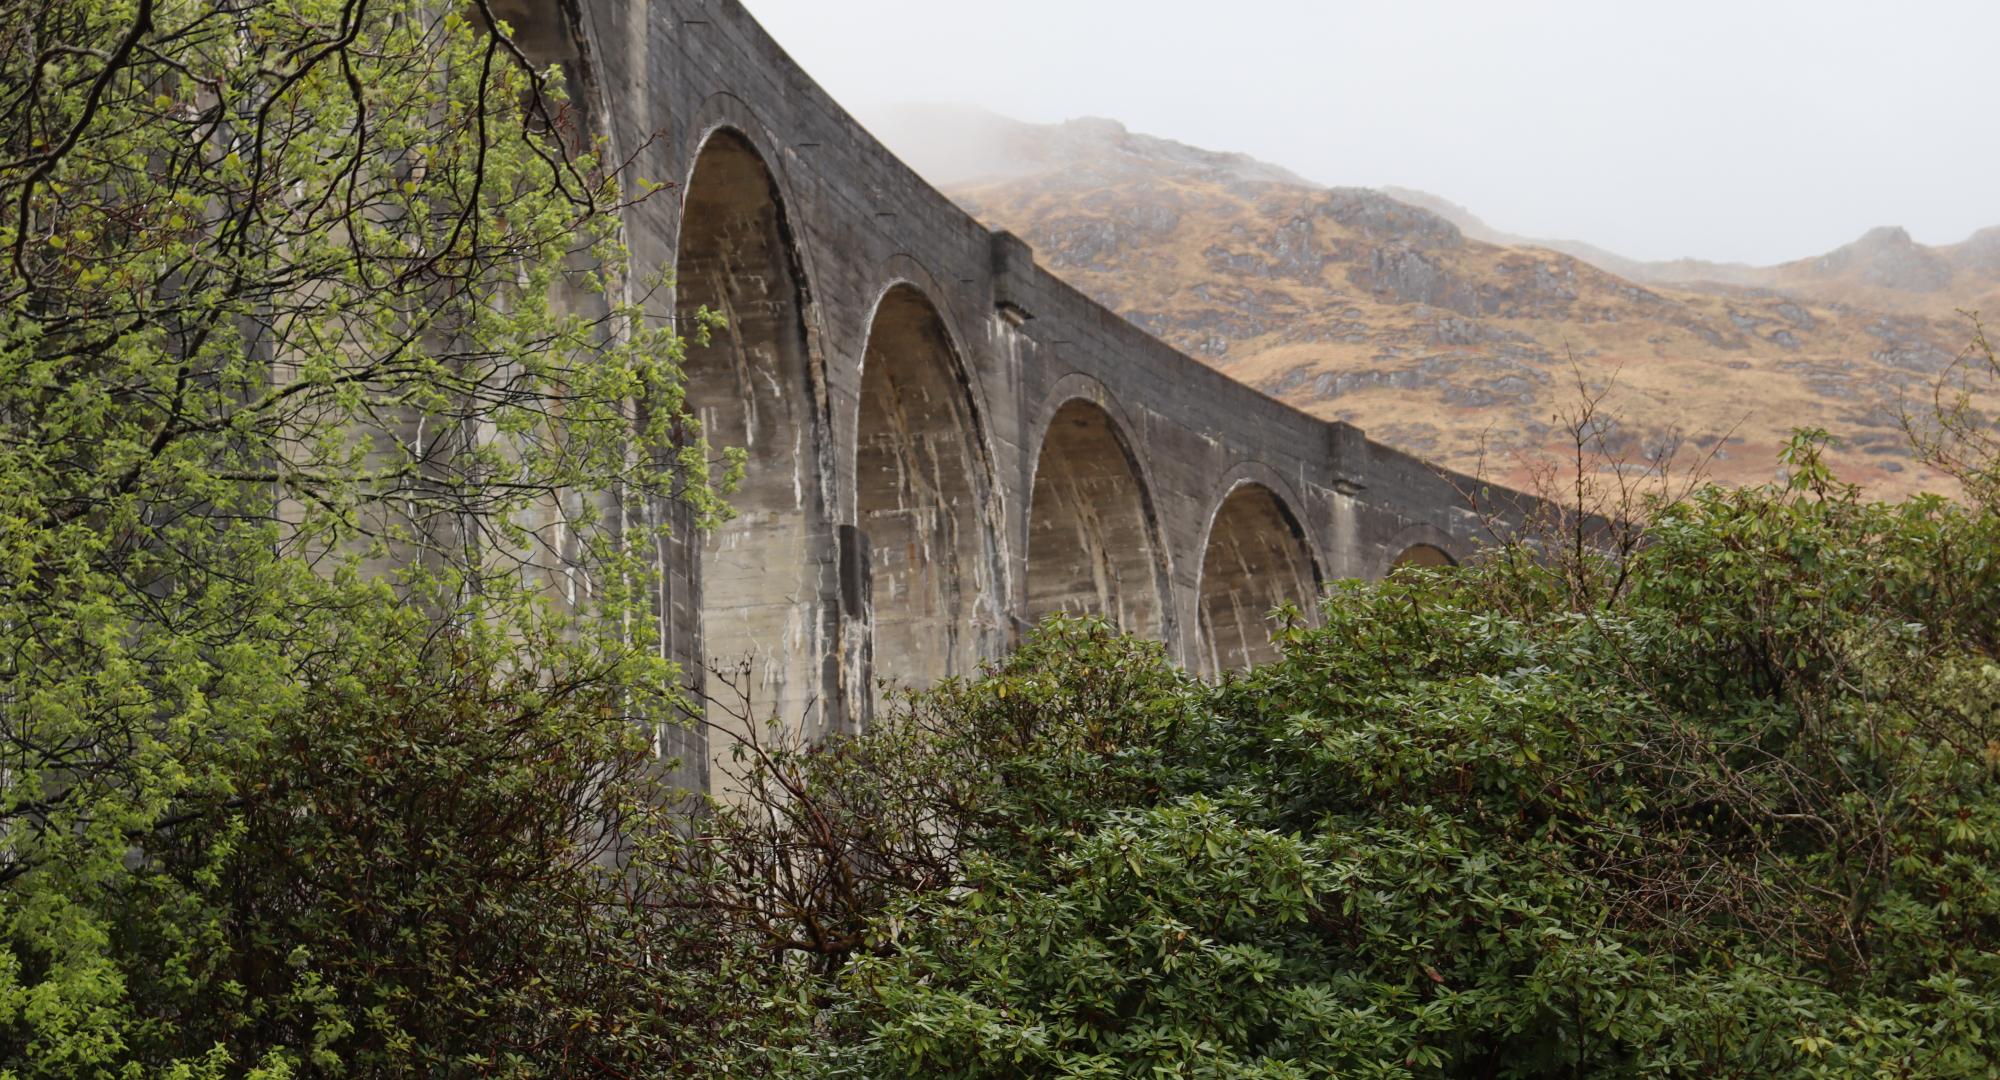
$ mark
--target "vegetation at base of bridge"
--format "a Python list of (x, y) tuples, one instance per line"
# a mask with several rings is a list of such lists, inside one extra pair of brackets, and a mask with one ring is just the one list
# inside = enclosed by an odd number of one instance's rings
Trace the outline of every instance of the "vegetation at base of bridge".
[[(150, 1074), (636, 1076), (1975, 1076), (2000, 1064), (2000, 515), (1935, 499), (1870, 505), (1819, 468), (1815, 440), (1800, 439), (1789, 483), (1763, 490), (1704, 489), (1654, 518), (1650, 540), (1579, 593), (1574, 569), (1507, 557), (1336, 589), (1315, 626), (1291, 620), (1280, 661), (1208, 684), (1094, 620), (1052, 619), (987, 676), (910, 696), (868, 733), (810, 746), (746, 742), (732, 767), (737, 795), (691, 820), (658, 802), (646, 750), (609, 697), (613, 673), (494, 664), (491, 653), (382, 649), (342, 678), (289, 696), (262, 737), (184, 752), (230, 783), (183, 793), (122, 864), (98, 865), (86, 889), (65, 872), (31, 871), (9, 882), (4, 1066), (19, 1076)], [(94, 962), (56, 984), (58, 953), (21, 930), (30, 917), (73, 925), (60, 957)]]
[(679, 342), (622, 302), (615, 173), (576, 145), (561, 93), (464, 20), (406, 0), (45, 0), (0, 10), (0, 616), (0, 1077), (390, 1076), (1981, 1076), (2000, 1065), (2000, 519), (1987, 421), (1946, 407), (1918, 445), (1965, 480), (1970, 502), (1866, 503), (1823, 468), (1818, 435), (1794, 443), (1787, 482), (1761, 490), (1702, 489), (1652, 510), (1643, 544), (1503, 546), (1472, 566), (1338, 588), (1312, 623), (1291, 613), (1280, 661), (1208, 684), (1096, 622), (1055, 619), (985, 677), (906, 697), (866, 733), (798, 746), (775, 730), (733, 756), (730, 800), (701, 807), (663, 792), (648, 719), (680, 706), (669, 670), (630, 634), (658, 570), (632, 508), (672, 496), (720, 513), (678, 392)]
[(791, 1066), (810, 1076), (1975, 1076), (2000, 1065), (2000, 515), (1935, 499), (1867, 504), (1821, 467), (1817, 435), (1793, 444), (1789, 482), (1763, 490), (1703, 489), (1654, 516), (1647, 545), (1574, 568), (1509, 556), (1335, 591), (1318, 626), (1291, 623), (1279, 661), (1208, 686), (1174, 669), (1155, 648), (1088, 622), (1054, 620), (986, 679), (939, 688), (859, 739), (746, 762), (747, 801), (717, 810), (681, 876), (731, 935), (790, 963)]

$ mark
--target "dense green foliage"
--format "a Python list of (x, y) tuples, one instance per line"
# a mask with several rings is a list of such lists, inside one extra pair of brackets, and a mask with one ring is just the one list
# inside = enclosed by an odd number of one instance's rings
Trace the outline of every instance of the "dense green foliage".
[(635, 771), (634, 720), (669, 716), (675, 674), (627, 631), (648, 613), (658, 503), (676, 492), (697, 519), (712, 510), (702, 450), (681, 407), (677, 339), (640, 319), (616, 241), (620, 190), (568, 108), (559, 74), (534, 71), (469, 8), (420, 0), (32, 0), (0, 6), (0, 1075), (26, 1077), (328, 1073), (408, 1074), (463, 1055), (519, 1055), (521, 1071), (566, 1075), (581, 1054), (619, 1058), (630, 1024), (587, 1016), (623, 977), (612, 965), (661, 951), (621, 923), (625, 885), (588, 858), (627, 816), (617, 775)]
[[(838, 1039), (812, 1061), (835, 1076), (1985, 1076), (2000, 1062), (2000, 519), (1930, 499), (1893, 507), (1859, 502), (1820, 471), (1810, 438), (1795, 448), (1793, 484), (1777, 491), (1708, 491), (1662, 512), (1628, 567), (1592, 560), (1599, 588), (1624, 573), (1623, 592), (1583, 608), (1567, 571), (1502, 551), (1483, 566), (1337, 590), (1317, 627), (1287, 629), (1285, 659), (1210, 688), (1176, 671), (1153, 646), (1121, 640), (1088, 623), (1053, 623), (988, 680), (943, 689), (873, 734), (787, 766), (815, 821), (846, 829), (882, 885), (879, 904), (822, 903), (868, 929), (823, 1000)], [(948, 852), (950, 887), (905, 888), (896, 866), (928, 866)], [(767, 830), (736, 837), (775, 848)]]
[(150, 872), (121, 894), (112, 942), (133, 1011), (148, 1019), (122, 1033), (133, 1059), (158, 1062), (213, 1046), (215, 1062), (260, 1063), (266, 1071), (341, 1075), (670, 1073), (683, 1058), (711, 1061), (728, 990), (715, 985), (711, 942), (660, 925), (626, 879), (606, 872), (624, 834), (666, 829), (649, 745), (608, 696), (617, 681), (603, 672), (494, 670), (483, 652), (453, 643), (432, 655), (402, 641), (346, 679), (313, 690), (227, 766), (240, 783), (229, 801), (184, 799), (174, 823), (154, 832)]

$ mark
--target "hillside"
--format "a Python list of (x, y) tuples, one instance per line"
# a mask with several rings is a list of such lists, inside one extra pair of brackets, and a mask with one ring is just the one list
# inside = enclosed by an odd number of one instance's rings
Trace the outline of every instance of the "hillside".
[(1852, 242), (1824, 255), (1764, 267), (1687, 258), (1653, 262), (1629, 259), (1582, 241), (1524, 237), (1493, 229), (1466, 208), (1427, 192), (1391, 187), (1382, 192), (1398, 200), (1438, 214), (1458, 226), (1470, 238), (1504, 246), (1539, 247), (1568, 254), (1639, 283), (1709, 289), (1718, 286), (1744, 286), (1785, 291), (1894, 313), (1951, 316), (1959, 311), (2000, 310), (2000, 226), (1981, 230), (1962, 243), (1933, 247), (1917, 243), (1900, 226), (1874, 228)]
[(1319, 187), (1272, 165), (1137, 134), (1105, 119), (1036, 126), (957, 110), (923, 110), (879, 127), (886, 141), (986, 223), (1022, 235), (1044, 264), (1145, 329), (1240, 379), (1319, 415), (1353, 421), (1376, 437), (1454, 468), (1523, 484), (1529, 451), (1560, 448), (1553, 414), (1576, 397), (1574, 369), (1595, 385), (1615, 381), (1610, 438), (1620, 453), (1640, 459), (1684, 436), (1683, 463), (1713, 447), (1712, 474), (1728, 483), (1755, 483), (1773, 475), (1777, 450), (1794, 426), (1824, 426), (1844, 441), (1832, 457), (1844, 474), (1884, 498), (1951, 487), (1910, 460), (1901, 424), (1905, 404), (1920, 411), (1969, 338), (1968, 324), (1954, 309), (2000, 300), (2000, 229), (1949, 248), (1923, 248), (1898, 229), (1880, 229), (1828, 255), (1769, 268), (1629, 261), (1581, 244), (1562, 251), (1492, 231), (1459, 207), (1419, 193)]

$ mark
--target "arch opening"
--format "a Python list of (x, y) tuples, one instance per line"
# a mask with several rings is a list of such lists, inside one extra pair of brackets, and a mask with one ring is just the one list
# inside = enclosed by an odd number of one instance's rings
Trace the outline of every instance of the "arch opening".
[[(827, 593), (832, 560), (818, 458), (803, 287), (776, 183), (758, 152), (740, 135), (723, 129), (710, 137), (700, 152), (687, 186), (676, 272), (676, 314), (689, 341), (684, 368), (687, 404), (714, 455), (735, 446), (747, 454), (742, 481), (727, 498), (735, 516), (702, 538), (677, 529), (683, 545), (696, 545), (697, 636), (708, 720), (723, 731), (739, 730), (745, 721), (777, 721), (813, 734), (821, 723), (821, 667), (830, 650)], [(704, 345), (695, 340), (696, 315), (703, 307), (723, 317)], [(709, 735), (710, 762), (725, 760), (731, 739)]]
[(1441, 567), (1454, 567), (1458, 565), (1458, 561), (1442, 548), (1431, 544), (1419, 543), (1407, 548), (1396, 557), (1391, 565), (1390, 572), (1406, 567), (1432, 568)]
[(1199, 593), (1199, 662), (1209, 675), (1277, 660), (1280, 651), (1271, 640), (1269, 612), (1287, 602), (1312, 615), (1319, 588), (1319, 575), (1302, 527), (1274, 492), (1261, 484), (1244, 483), (1232, 490), (1215, 512), (1204, 554)]
[(855, 475), (857, 522), (867, 541), (873, 671), (877, 679), (919, 689), (948, 677), (971, 674), (987, 647), (992, 621), (981, 616), (982, 598), (991, 593), (993, 577), (981, 500), (981, 475), (974, 414), (944, 322), (932, 303), (914, 287), (899, 284), (888, 291), (878, 306), (867, 338), (860, 391)]
[(1129, 450), (1104, 408), (1075, 398), (1058, 408), (1044, 436), (1031, 493), (1026, 581), (1028, 616), (1035, 621), (1054, 613), (1099, 615), (1131, 634), (1158, 639), (1165, 635), (1157, 543), (1143, 488)]

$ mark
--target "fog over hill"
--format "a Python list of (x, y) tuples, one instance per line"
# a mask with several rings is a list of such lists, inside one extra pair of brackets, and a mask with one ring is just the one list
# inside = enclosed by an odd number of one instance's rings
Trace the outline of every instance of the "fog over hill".
[(1876, 495), (1949, 488), (1910, 460), (1902, 418), (1924, 413), (1938, 380), (1951, 378), (1971, 330), (1960, 309), (2000, 309), (2000, 228), (1983, 230), (1960, 244), (1926, 247), (1897, 227), (1880, 227), (1833, 251), (1772, 266), (1630, 259), (1578, 240), (1528, 238), (1500, 231), (1438, 194), (1316, 185), (1279, 166), (1129, 131), (1110, 119), (1031, 125), (977, 110), (925, 105), (879, 112), (871, 126), (895, 152), (972, 212), (1034, 244), (1039, 259), (1127, 318), (1221, 369), (1318, 414), (1351, 420), (1380, 437), (1451, 466), (1522, 484), (1533, 453), (1559, 448), (1558, 410), (1576, 397), (1576, 381), (1615, 385), (1613, 447), (1638, 459), (1684, 439), (1683, 461), (1713, 451), (1712, 472), (1726, 482), (1758, 482), (1773, 475), (1776, 451), (1793, 427), (1823, 426), (1844, 440), (1835, 462)]
[(871, 126), (875, 134), (921, 175), (945, 190), (991, 182), (1032, 178), (1079, 187), (1149, 176), (1168, 170), (1224, 181), (1266, 182), (1304, 186), (1314, 185), (1288, 170), (1241, 154), (1209, 151), (1164, 138), (1130, 132), (1116, 120), (1083, 117), (1060, 124), (1029, 124), (974, 107), (910, 104), (880, 110)]

